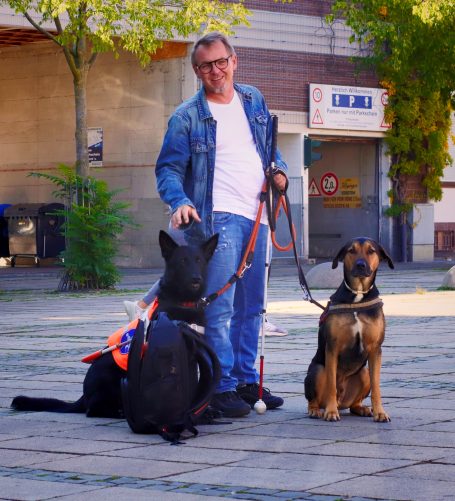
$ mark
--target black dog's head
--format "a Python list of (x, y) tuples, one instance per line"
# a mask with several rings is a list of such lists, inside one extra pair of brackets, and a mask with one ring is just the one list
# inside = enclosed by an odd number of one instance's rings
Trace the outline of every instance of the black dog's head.
[(384, 259), (392, 270), (394, 266), (392, 259), (381, 245), (373, 239), (366, 237), (357, 237), (345, 244), (339, 251), (332, 263), (332, 269), (335, 269), (341, 260), (344, 264), (345, 272), (354, 277), (369, 277), (375, 274), (381, 260), (382, 262)]
[(166, 264), (164, 274), (161, 280), (160, 289), (160, 298), (165, 297), (167, 301), (179, 302), (182, 303), (196, 301), (201, 298), (205, 288), (207, 265), (215, 250), (218, 242), (218, 234), (214, 235), (201, 245), (195, 246), (178, 245), (166, 232), (160, 231), (159, 238), (159, 242), (162, 254)]

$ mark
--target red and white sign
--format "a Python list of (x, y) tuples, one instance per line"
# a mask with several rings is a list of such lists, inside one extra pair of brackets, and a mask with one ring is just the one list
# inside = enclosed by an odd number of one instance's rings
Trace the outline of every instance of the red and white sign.
[(313, 100), (317, 103), (321, 101), (323, 97), (322, 91), (319, 87), (315, 87), (312, 92)]
[(316, 197), (321, 196), (321, 194), (316, 182), (314, 178), (313, 178), (310, 183), (309, 185), (308, 192), (308, 196), (311, 197)]
[(339, 186), (339, 182), (337, 176), (331, 172), (326, 172), (322, 177), (320, 182), (320, 186), (322, 193), (326, 196), (334, 196), (337, 191)]
[(313, 117), (312, 122), (313, 125), (323, 125), (323, 120), (320, 112), (319, 109), (316, 109), (316, 110)]

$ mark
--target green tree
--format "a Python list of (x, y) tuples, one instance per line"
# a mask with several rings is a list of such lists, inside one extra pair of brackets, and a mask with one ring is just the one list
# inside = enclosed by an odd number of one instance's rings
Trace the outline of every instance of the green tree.
[(407, 188), (410, 178), (418, 179), (424, 189), (427, 200), (440, 200), (442, 196), (441, 181), (444, 169), (451, 161), (448, 151), (451, 122), (451, 112), (454, 108), (455, 70), (455, 0), (335, 0), (333, 7), (334, 14), (343, 16), (353, 31), (351, 42), (357, 42), (369, 49), (369, 54), (362, 62), (374, 66), (382, 86), (388, 90), (389, 100), (385, 112), (386, 118), (392, 126), (388, 131), (385, 139), (391, 158), (391, 167), (389, 173), (392, 183), (391, 197), (392, 205), (388, 215), (400, 217), (402, 226), (406, 227), (406, 214), (415, 200)]
[[(227, 2), (222, 0), (17, 0), (0, 0), (0, 4), (8, 5), (18, 13), (24, 15), (31, 25), (59, 46), (63, 53), (73, 77), (75, 102), (76, 124), (75, 130), (76, 150), (76, 174), (86, 177), (89, 173), (87, 130), (87, 102), (86, 91), (89, 72), (99, 53), (112, 51), (117, 55), (120, 48), (136, 55), (143, 66), (149, 62), (151, 56), (165, 41), (174, 39), (176, 35), (187, 37), (202, 30), (209, 31), (216, 29), (227, 33), (231, 33), (231, 27), (243, 23), (247, 24), (247, 11), (243, 5), (243, 0), (236, 2)], [(56, 27), (52, 30), (47, 28), (50, 24)]]

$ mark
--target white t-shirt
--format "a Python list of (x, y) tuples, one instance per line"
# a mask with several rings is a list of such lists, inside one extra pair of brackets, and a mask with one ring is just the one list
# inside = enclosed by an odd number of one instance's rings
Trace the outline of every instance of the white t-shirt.
[[(209, 108), (217, 123), (216, 136), (216, 153), (213, 192), (213, 210), (233, 213), (255, 221), (259, 204), (259, 197), (264, 178), (264, 173), (260, 156), (257, 151), (247, 118), (238, 94), (235, 92), (232, 101), (228, 104), (220, 104), (208, 101)], [(265, 209), (262, 216), (265, 217)]]

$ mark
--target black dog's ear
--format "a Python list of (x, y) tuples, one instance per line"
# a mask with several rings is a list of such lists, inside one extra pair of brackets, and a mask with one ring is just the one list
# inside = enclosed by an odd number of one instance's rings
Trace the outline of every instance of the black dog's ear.
[(333, 269), (337, 268), (338, 264), (339, 261), (343, 261), (343, 260), (346, 255), (348, 249), (351, 244), (351, 242), (349, 242), (349, 243), (342, 247), (339, 251), (334, 259), (333, 258), (332, 265), (332, 269)]
[(159, 238), (159, 243), (161, 250), (162, 256), (165, 260), (169, 259), (174, 251), (179, 245), (164, 231), (160, 229)]
[(388, 265), (391, 269), (394, 269), (394, 264), (391, 257), (389, 255), (386, 251), (381, 245), (377, 243), (377, 247), (378, 246), (381, 259), (387, 261)]
[(219, 237), (219, 236), (218, 232), (208, 239), (205, 243), (201, 245), (201, 248), (207, 261), (211, 258), (217, 246)]

